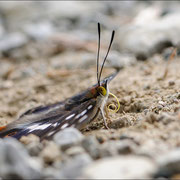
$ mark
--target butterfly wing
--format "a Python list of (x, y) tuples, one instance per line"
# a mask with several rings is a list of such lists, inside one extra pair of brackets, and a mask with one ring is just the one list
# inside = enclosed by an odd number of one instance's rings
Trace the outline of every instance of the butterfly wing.
[(18, 129), (14, 135), (11, 136), (14, 137), (18, 139), (22, 137), (22, 136), (26, 136), (29, 134), (34, 134), (40, 137), (41, 140), (45, 138), (47, 139), (52, 137), (54, 134), (63, 129), (67, 127), (74, 127), (80, 129), (86, 125), (88, 123), (96, 118), (99, 112), (99, 110), (96, 105), (96, 103), (97, 103), (95, 99), (91, 99), (93, 100), (87, 101), (76, 107), (75, 107), (70, 111), (61, 116), (55, 116), (52, 118), (48, 118), (38, 121), (34, 123), (29, 124), (22, 128)]
[[(0, 132), (0, 137), (8, 136), (12, 136), (18, 138), (19, 138), (23, 135), (27, 135), (31, 133), (35, 134), (41, 137), (45, 136), (48, 133), (52, 132), (57, 128), (55, 132), (59, 130), (59, 128), (64, 127), (66, 122), (66, 118), (68, 118), (68, 123), (67, 127), (74, 125), (75, 125), (76, 128), (80, 128), (84, 123), (84, 122), (88, 122), (92, 120), (95, 115), (99, 110), (94, 110), (95, 105), (96, 101), (91, 98), (89, 98), (88, 94), (91, 88), (92, 88), (98, 85), (96, 84), (90, 88), (74, 96), (63, 101), (45, 106), (40, 106), (29, 110), (22, 114), (19, 118), (8, 125)], [(110, 81), (117, 75), (118, 71), (103, 79), (101, 82), (101, 84), (105, 83), (106, 81)], [(87, 114), (88, 118), (81, 123), (77, 123), (80, 118), (74, 118), (80, 114), (85, 112), (86, 111), (84, 119), (85, 118)], [(91, 111), (91, 106), (92, 104), (93, 114)], [(90, 117), (90, 112), (92, 115), (92, 117)], [(72, 117), (70, 116), (75, 115)], [(89, 107), (90, 109), (87, 108)]]

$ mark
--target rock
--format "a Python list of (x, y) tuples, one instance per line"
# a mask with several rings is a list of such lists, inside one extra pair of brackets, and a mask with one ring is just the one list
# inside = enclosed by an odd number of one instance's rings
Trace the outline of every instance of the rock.
[(27, 149), (30, 155), (33, 156), (38, 156), (41, 151), (42, 151), (43, 147), (43, 145), (41, 143), (33, 142), (27, 145)]
[(164, 112), (160, 114), (157, 121), (161, 122), (165, 125), (166, 125), (174, 121), (176, 121), (176, 117), (173, 116), (169, 113)]
[(58, 147), (55, 143), (50, 141), (51, 142), (47, 142), (47, 144), (45, 148), (44, 148), (40, 154), (40, 155), (43, 159), (45, 163), (50, 164), (54, 162), (55, 161), (57, 161), (61, 159), (61, 155), (60, 151)]
[[(46, 39), (54, 33), (54, 29), (52, 25), (53, 24), (49, 24), (51, 23), (47, 21), (48, 22), (43, 22), (35, 24), (29, 24), (25, 25), (24, 30), (25, 33), (31, 38), (37, 40), (41, 40)], [(37, 30), (38, 28), (38, 32)]]
[(5, 36), (1, 39), (0, 40), (0, 51), (1, 53), (5, 53), (8, 54), (9, 52), (10, 51), (14, 49), (19, 48), (26, 44), (28, 41), (28, 39), (21, 33), (11, 33), (13, 34), (9, 34)]
[(126, 66), (132, 65), (136, 63), (136, 57), (132, 54), (120, 54), (119, 52), (115, 51), (111, 51), (111, 53), (110, 53), (108, 58), (107, 65), (108, 66), (116, 68), (122, 68)]
[(175, 85), (175, 82), (171, 80), (171, 81), (168, 82), (169, 86), (171, 86)]
[(11, 81), (6, 81), (4, 82), (2, 83), (4, 84), (0, 84), (0, 89), (2, 90), (3, 89), (7, 89), (12, 88), (14, 83)]
[(129, 52), (135, 54), (136, 58), (142, 60), (147, 58), (151, 56), (156, 53), (161, 53), (164, 49), (173, 45), (177, 45), (180, 41), (179, 35), (180, 27), (180, 23), (179, 25), (178, 20), (180, 17), (180, 13), (172, 13), (162, 17), (154, 19), (152, 23), (148, 23), (136, 24), (136, 23), (125, 26), (119, 29), (117, 33), (118, 33), (119, 49), (124, 52)]
[(156, 114), (151, 112), (149, 112), (146, 117), (146, 120), (145, 121), (151, 124), (152, 124), (158, 121), (158, 118)]
[[(134, 120), (133, 117), (127, 114), (122, 116), (121, 117), (116, 119), (111, 122), (110, 121), (109, 127), (113, 129), (118, 129), (120, 128), (132, 126), (134, 124)], [(132, 107), (130, 106), (131, 107), (125, 106), (129, 108), (124, 108), (124, 112), (129, 112), (129, 109)]]
[(92, 160), (90, 156), (88, 154), (84, 153), (79, 155), (78, 155), (73, 158), (74, 159), (69, 159), (69, 161), (68, 161), (62, 166), (61, 171), (58, 177), (59, 178), (61, 178), (66, 179), (64, 178), (70, 179), (74, 179), (79, 177), (83, 169), (92, 162)]
[(125, 154), (135, 153), (137, 151), (136, 147), (137, 145), (131, 140), (126, 139), (126, 140), (113, 141), (113, 140), (105, 142), (106, 143), (102, 144), (102, 150), (103, 148), (104, 152), (107, 152), (107, 156), (108, 154), (112, 156), (115, 155), (122, 154), (127, 155)]
[(2, 69), (0, 73), (0, 76), (4, 79), (8, 79), (9, 75), (13, 70), (13, 67), (11, 63), (6, 61), (4, 62), (0, 62), (0, 65)]
[[(60, 2), (46, 2), (48, 16), (49, 16), (56, 19), (64, 19), (64, 18), (68, 19), (72, 21), (74, 20), (74, 24), (79, 18), (82, 18), (82, 14), (83, 14), (87, 16), (87, 14), (96, 13), (102, 8), (102, 4), (98, 2), (99, 3), (91, 3), (85, 2), (87, 3), (81, 2), (62, 2), (58, 1)], [(73, 9), (73, 11), (70, 10)]]
[(37, 136), (33, 134), (29, 134), (28, 136), (23, 136), (20, 138), (20, 142), (21, 142), (26, 145), (26, 147), (28, 151), (31, 156), (38, 156), (41, 151), (43, 148), (42, 142), (41, 144), (40, 142), (40, 138)]
[(157, 172), (156, 172), (154, 177), (158, 178), (159, 177), (164, 177), (169, 178), (176, 174), (178, 174), (180, 171), (180, 148), (178, 148), (174, 150), (169, 152), (164, 155), (160, 156), (157, 160), (157, 161), (159, 165)]
[(117, 149), (114, 148), (114, 146), (108, 146), (110, 145), (108, 141), (104, 143), (101, 145), (100, 153), (100, 157), (102, 158), (111, 156), (115, 156), (119, 153), (117, 153)]
[[(33, 18), (35, 14), (37, 16), (36, 10), (37, 12), (38, 10), (40, 15), (40, 13), (38, 3), (34, 4), (33, 2), (19, 3), (21, 2), (14, 2), (8, 3), (0, 2), (1, 10), (1, 11), (4, 16), (4, 20), (9, 29), (13, 31), (14, 30), (20, 29), (24, 24), (24, 22), (22, 21), (26, 20), (27, 22), (27, 18), (29, 21), (31, 16), (32, 19), (32, 14), (30, 13), (33, 13)], [(37, 6), (37, 10), (36, 8)], [(42, 9), (42, 6), (41, 7)]]
[(40, 138), (37, 136), (33, 134), (31, 134), (27, 136), (22, 136), (20, 139), (20, 140), (23, 144), (27, 144), (26, 145), (34, 142), (39, 143), (40, 142)]
[(86, 137), (82, 142), (82, 145), (84, 148), (90, 155), (93, 159), (96, 159), (100, 157), (100, 148), (99, 144), (97, 140), (94, 136), (90, 136)]
[[(17, 72), (17, 70), (12, 71), (9, 75), (8, 78), (8, 79), (13, 80), (19, 80), (25, 78), (31, 77), (36, 75), (36, 73), (32, 68), (28, 67), (21, 69), (20, 67)], [(12, 53), (11, 55), (13, 56)], [(15, 57), (14, 58), (15, 60)]]
[(48, 167), (50, 166), (46, 167), (43, 171), (43, 178), (41, 179), (59, 179), (59, 169), (55, 169), (54, 167)]
[(74, 146), (72, 147), (67, 149), (65, 152), (68, 156), (75, 156), (86, 152), (85, 151), (81, 146)]
[(111, 158), (105, 158), (101, 160), (99, 160), (93, 163), (84, 169), (83, 173), (81, 177), (81, 178), (90, 179), (139, 179), (150, 178), (156, 169), (156, 165), (153, 161), (148, 158), (144, 157), (132, 156), (134, 155), (130, 155), (128, 156), (119, 156)]
[(64, 150), (67, 149), (69, 147), (79, 143), (83, 140), (83, 134), (82, 136), (81, 132), (74, 128), (70, 127), (71, 128), (67, 128), (61, 131), (54, 135), (53, 139), (55, 143), (61, 147), (63, 151)]
[(0, 140), (0, 154), (1, 154), (0, 158), (0, 162), (1, 166), (0, 167), (0, 177), (4, 179), (12, 179), (16, 178), (19, 179), (40, 179), (41, 177), (41, 170), (42, 168), (40, 163), (29, 156), (25, 148), (16, 140), (12, 138), (7, 138), (3, 140)]
[(176, 94), (170, 95), (168, 97), (169, 101), (171, 104), (179, 102), (180, 97), (179, 93), (174, 93)]
[(109, 127), (113, 129), (119, 129), (120, 128), (129, 126), (130, 122), (130, 121), (129, 117), (123, 116), (125, 117), (121, 117), (116, 120), (114, 120), (110, 123)]
[[(59, 55), (52, 57), (51, 61), (52, 63), (52, 65), (55, 69), (65, 67), (63, 68), (72, 69), (83, 69), (81, 68), (87, 69), (93, 66), (94, 66), (95, 63), (94, 58), (94, 54), (90, 53), (85, 53), (81, 51), (79, 52), (66, 52), (62, 53)], [(83, 58), (83, 62), (82, 60)], [(77, 63), (74, 63), (75, 62)]]

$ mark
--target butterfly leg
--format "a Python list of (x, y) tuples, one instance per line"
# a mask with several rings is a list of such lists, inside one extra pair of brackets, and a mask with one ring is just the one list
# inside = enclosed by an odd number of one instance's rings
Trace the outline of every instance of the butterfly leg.
[(105, 110), (106, 118), (109, 119), (107, 120), (111, 122), (109, 115), (109, 112), (107, 106), (105, 106)]
[(106, 118), (105, 118), (103, 109), (100, 109), (103, 119), (105, 127), (108, 129), (109, 129), (108, 125), (107, 124)]
[(109, 122), (111, 124), (112, 123), (111, 119), (109, 115), (109, 111), (107, 106), (103, 107), (105, 108), (105, 116), (109, 125)]

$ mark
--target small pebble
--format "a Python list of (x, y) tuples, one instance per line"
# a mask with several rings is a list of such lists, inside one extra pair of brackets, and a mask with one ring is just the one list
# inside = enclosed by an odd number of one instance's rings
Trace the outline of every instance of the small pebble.
[(39, 143), (40, 142), (40, 138), (37, 136), (33, 134), (29, 134), (28, 136), (23, 136), (20, 138), (20, 142), (21, 142), (26, 145), (34, 142)]
[(174, 83), (176, 82), (172, 81), (167, 82), (169, 83), (169, 86), (172, 86), (176, 84)]
[(105, 149), (109, 149), (109, 151), (110, 151), (112, 155), (125, 154), (135, 153), (136, 151), (136, 147), (137, 145), (131, 140), (127, 139), (125, 140), (121, 140), (117, 141), (119, 140), (113, 141), (108, 141), (101, 146)]
[(164, 155), (160, 156), (157, 160), (157, 161), (159, 165), (159, 166), (155, 175), (156, 178), (160, 177), (164, 177), (169, 178), (174, 175), (179, 173), (180, 171), (180, 148), (176, 148), (178, 149), (175, 149)]
[(163, 106), (167, 105), (165, 104), (167, 103), (163, 101), (159, 101), (158, 103)]
[(26, 44), (28, 41), (27, 37), (24, 34), (20, 33), (10, 33), (12, 34), (8, 34), (8, 35), (3, 37), (3, 39), (1, 39), (0, 44), (0, 51), (1, 51), (8, 54), (10, 50), (14, 49), (19, 48)]
[(40, 154), (40, 155), (43, 159), (45, 163), (50, 164), (54, 162), (55, 161), (57, 161), (61, 159), (61, 153), (58, 147), (54, 142), (50, 141), (47, 143), (47, 145), (42, 151)]
[(64, 150), (74, 145), (79, 143), (83, 140), (83, 136), (81, 132), (76, 129), (71, 127), (72, 128), (67, 128), (61, 131), (54, 135), (53, 139), (56, 144), (60, 146), (62, 150)]
[(59, 176), (59, 169), (55, 169), (54, 167), (47, 166), (49, 167), (44, 168), (43, 173), (43, 178), (41, 179), (60, 179)]
[(42, 149), (43, 149), (43, 145), (41, 143), (33, 142), (31, 144), (30, 142), (27, 146), (27, 150), (28, 150), (30, 155), (33, 156), (38, 156)]
[(67, 149), (65, 152), (68, 156), (73, 156), (78, 155), (86, 152), (85, 151), (81, 146), (74, 146), (72, 147)]
[(94, 136), (89, 136), (87, 137), (83, 140), (81, 144), (82, 144), (82, 148), (83, 146), (85, 150), (90, 154), (93, 159), (96, 159), (100, 157), (100, 148), (99, 144), (97, 140)]
[(42, 164), (38, 161), (29, 156), (28, 152), (27, 151), (23, 145), (20, 142), (13, 138), (5, 138), (7, 139), (0, 140), (0, 155), (1, 153), (0, 160), (0, 165), (1, 163), (0, 170), (0, 174), (1, 178), (6, 179), (41, 179), (42, 175), (41, 172), (42, 168)]
[(58, 178), (67, 179), (73, 179), (78, 178), (81, 174), (84, 168), (91, 163), (92, 163), (92, 159), (87, 153), (83, 153), (83, 154), (78, 155), (68, 160), (62, 167)]

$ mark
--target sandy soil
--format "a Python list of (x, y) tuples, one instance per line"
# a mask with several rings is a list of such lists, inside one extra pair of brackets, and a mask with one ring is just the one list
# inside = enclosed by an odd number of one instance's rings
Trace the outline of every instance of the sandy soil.
[[(105, 130), (101, 116), (87, 128), (82, 132), (85, 134), (93, 134), (97, 136), (100, 142), (102, 142), (110, 139), (129, 138), (133, 139), (140, 147), (140, 153), (145, 153), (152, 156), (161, 153), (166, 152), (172, 148), (180, 146), (180, 90), (180, 70), (179, 72), (180, 63), (179, 59), (175, 59), (167, 65), (167, 61), (162, 60), (162, 58), (157, 56), (148, 61), (138, 63), (132, 66), (122, 69), (114, 80), (110, 83), (110, 91), (118, 97), (121, 105), (120, 110), (116, 114), (109, 113), (110, 118), (109, 123), (110, 130)], [(0, 125), (6, 124), (14, 120), (22, 113), (30, 108), (37, 106), (60, 101), (77, 93), (89, 87), (89, 84), (93, 84), (96, 83), (96, 72), (95, 65), (88, 69), (76, 69), (72, 70), (58, 69), (54, 69), (50, 61), (44, 61), (40, 59), (27, 62), (18, 62), (6, 59), (3, 59), (1, 63), (5, 67), (6, 71), (2, 72), (2, 77), (0, 81)], [(103, 76), (109, 75), (114, 70), (111, 68), (105, 68), (104, 71)], [(114, 99), (110, 96), (108, 103), (112, 102), (116, 103)], [(39, 71), (41, 67), (47, 67), (40, 74)], [(169, 68), (166, 77), (163, 77), (167, 67)], [(27, 75), (27, 69), (32, 71), (31, 76)]]

